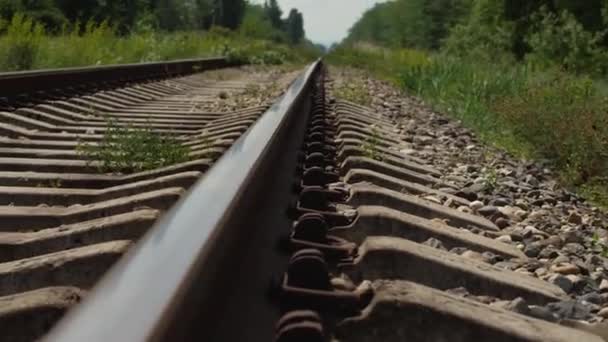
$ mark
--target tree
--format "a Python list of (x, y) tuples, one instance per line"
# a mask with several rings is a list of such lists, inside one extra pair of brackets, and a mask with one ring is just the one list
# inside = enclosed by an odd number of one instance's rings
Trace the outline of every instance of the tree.
[(246, 4), (245, 0), (215, 0), (213, 14), (213, 24), (232, 29), (238, 28), (244, 16), (246, 8)]
[(159, 28), (171, 31), (183, 27), (183, 18), (180, 14), (180, 10), (178, 6), (182, 4), (177, 0), (156, 0), (154, 7), (154, 13), (156, 17)]
[(297, 44), (301, 42), (305, 35), (304, 28), (304, 22), (302, 14), (296, 9), (292, 9), (290, 12), (286, 22), (286, 28), (289, 41), (292, 44)]
[(244, 18), (239, 30), (245, 36), (260, 39), (272, 39), (276, 32), (265, 13), (265, 9), (261, 6), (258, 5), (248, 4)]
[(0, 17), (9, 20), (17, 13), (22, 13), (26, 16), (44, 25), (46, 29), (53, 31), (57, 30), (67, 22), (66, 18), (60, 10), (55, 5), (52, 0), (0, 0)]
[(276, 0), (270, 0), (265, 2), (265, 10), (270, 22), (273, 27), (280, 30), (283, 29), (283, 22), (281, 18), (282, 16), (282, 11), (278, 4)]
[(209, 29), (212, 24), (213, 14), (214, 5), (213, 0), (194, 0), (194, 7), (191, 13), (192, 17), (192, 21), (195, 27), (199, 29)]

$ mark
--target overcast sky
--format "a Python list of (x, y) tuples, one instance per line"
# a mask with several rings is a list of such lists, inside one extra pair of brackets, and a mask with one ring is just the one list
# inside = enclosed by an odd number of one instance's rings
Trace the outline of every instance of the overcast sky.
[[(387, 0), (278, 0), (279, 4), (286, 16), (291, 8), (297, 8), (304, 16), (306, 36), (314, 42), (323, 44), (327, 46), (334, 42), (339, 42), (347, 35), (348, 31), (352, 26), (361, 16), (366, 9), (372, 7), (375, 3), (384, 2)], [(252, 3), (264, 3), (264, 0), (253, 0)]]

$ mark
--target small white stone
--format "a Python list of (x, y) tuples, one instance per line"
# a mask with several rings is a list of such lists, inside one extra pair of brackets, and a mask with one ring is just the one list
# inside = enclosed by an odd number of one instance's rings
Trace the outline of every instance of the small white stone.
[(424, 199), (425, 199), (432, 202), (439, 204), (442, 204), (441, 200), (438, 198), (434, 196), (425, 196)]
[(480, 201), (474, 201), (470, 203), (469, 206), (472, 210), (476, 211), (480, 209), (484, 206), (484, 203)]
[(510, 235), (503, 235), (498, 237), (494, 240), (505, 243), (509, 243), (512, 242), (512, 239)]

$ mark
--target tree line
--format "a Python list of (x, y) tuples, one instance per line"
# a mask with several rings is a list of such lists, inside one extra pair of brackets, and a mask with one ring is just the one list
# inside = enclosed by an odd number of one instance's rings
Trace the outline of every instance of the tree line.
[(250, 30), (257, 26), (264, 29), (255, 29), (256, 33), (267, 35), (259, 38), (272, 39), (279, 42), (299, 43), (305, 38), (303, 15), (296, 9), (292, 9), (286, 20), (282, 19), (282, 11), (276, 0), (267, 0), (264, 5), (252, 4), (245, 0), (124, 0), (118, 1), (96, 0), (0, 0), (0, 20), (8, 21), (17, 13), (21, 13), (43, 24), (49, 32), (60, 32), (64, 27), (81, 23), (97, 23), (106, 22), (116, 27), (119, 32), (125, 34), (143, 27), (166, 31), (187, 30), (207, 30), (214, 26), (222, 27), (232, 30), (238, 29), (247, 21)]
[(365, 41), (388, 47), (402, 47), (429, 50), (448, 50), (454, 53), (465, 53), (482, 49), (491, 53), (506, 52), (519, 60), (531, 55), (539, 55), (545, 59), (556, 59), (567, 64), (577, 63), (574, 61), (583, 59), (585, 64), (598, 63), (598, 59), (606, 59), (608, 44), (608, 0), (402, 0), (396, 0), (377, 5), (365, 13), (361, 19), (352, 27), (346, 42)]

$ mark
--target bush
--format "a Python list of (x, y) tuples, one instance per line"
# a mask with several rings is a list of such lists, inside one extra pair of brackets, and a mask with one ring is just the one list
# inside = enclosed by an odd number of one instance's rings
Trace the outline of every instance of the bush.
[(540, 155), (554, 161), (569, 183), (580, 184), (603, 174), (608, 167), (608, 120), (606, 116), (607, 106), (606, 99), (599, 94), (590, 78), (573, 76), (562, 72), (554, 71), (547, 77), (530, 78), (527, 82), (525, 89), (516, 96), (505, 97), (496, 102), (492, 107), (502, 121), (520, 138), (531, 144)]
[(6, 32), (5, 36), (0, 39), (0, 67), (5, 70), (10, 71), (29, 69), (33, 67), (36, 61), (40, 48), (40, 44), (44, 37), (44, 28), (40, 25), (20, 14), (16, 14), (12, 19), (5, 27), (0, 27), (1, 30)]
[(533, 29), (526, 40), (532, 51), (527, 57), (528, 61), (532, 64), (544, 68), (556, 65), (569, 71), (577, 73), (605, 73), (608, 67), (608, 56), (603, 44), (607, 31), (592, 32), (585, 30), (582, 24), (578, 22), (574, 15), (564, 10), (559, 15), (549, 12), (546, 8), (542, 8), (534, 17), (535, 24)]
[(510, 52), (513, 44), (515, 26), (511, 22), (504, 20), (504, 7), (497, 5), (495, 0), (481, 0), (475, 2), (466, 20), (462, 23), (458, 24), (451, 28), (450, 33), (443, 43), (442, 50), (445, 54), (454, 57), (464, 57), (476, 60), (492, 61), (501, 60), (512, 60), (513, 57)]

